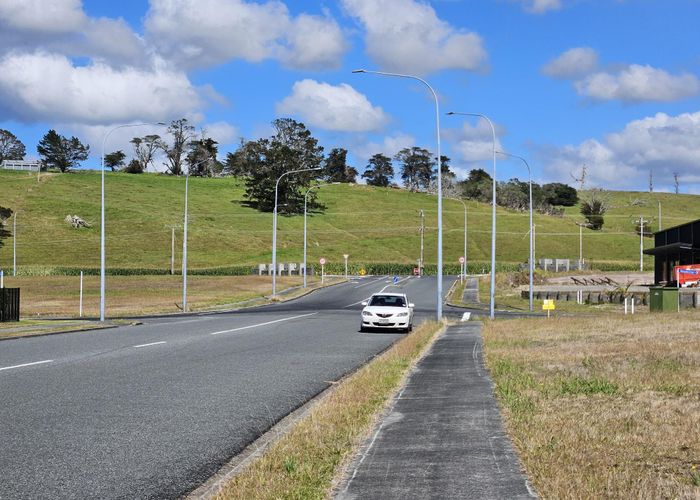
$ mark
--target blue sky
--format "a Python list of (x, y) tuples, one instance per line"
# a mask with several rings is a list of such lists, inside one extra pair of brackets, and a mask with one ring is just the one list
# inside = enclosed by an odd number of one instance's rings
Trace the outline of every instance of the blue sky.
[[(90, 143), (93, 154), (86, 167), (97, 166), (103, 134), (116, 124), (167, 121), (184, 116), (220, 142), (222, 156), (241, 140), (270, 135), (270, 121), (287, 115), (304, 122), (327, 149), (343, 146), (350, 151), (350, 163), (362, 172), (370, 155), (380, 152), (393, 156), (399, 149), (416, 145), (435, 151), (434, 102), (418, 81), (350, 73), (355, 68), (409, 73), (426, 79), (440, 95), (442, 146), (460, 177), (477, 166), (490, 170), (491, 132), (484, 121), (443, 115), (449, 110), (487, 114), (497, 127), (499, 148), (528, 158), (536, 181), (571, 181), (586, 165), (589, 187), (647, 190), (651, 171), (655, 190), (673, 190), (673, 172), (679, 173), (681, 192), (700, 193), (700, 45), (697, 35), (700, 1), (602, 0), (448, 0), (429, 2), (410, 0), (341, 0), (337, 2), (212, 0), (130, 0), (119, 2), (88, 0), (3, 0), (0, 4), (0, 127), (14, 132), (34, 156), (37, 142), (50, 127)], [(129, 138), (159, 129), (124, 129), (111, 135), (107, 150), (122, 149), (130, 153)], [(498, 178), (526, 177), (520, 164), (499, 160)]]

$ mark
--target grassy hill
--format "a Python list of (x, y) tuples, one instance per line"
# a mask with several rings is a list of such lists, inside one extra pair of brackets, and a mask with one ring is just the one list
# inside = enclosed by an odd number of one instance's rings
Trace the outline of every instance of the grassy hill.
[[(319, 189), (319, 201), (326, 205), (326, 211), (309, 217), (309, 262), (317, 262), (322, 255), (330, 262), (342, 262), (342, 253), (349, 253), (351, 262), (389, 262), (414, 263), (419, 255), (419, 209), (426, 213), (425, 255), (427, 264), (436, 261), (436, 198), (430, 195), (357, 185), (333, 185)], [(17, 266), (44, 266), (99, 267), (100, 174), (96, 172), (43, 175), (38, 183), (36, 175), (0, 170), (0, 204), (17, 212)], [(185, 179), (153, 174), (134, 175), (109, 172), (106, 176), (107, 266), (170, 269), (171, 228), (176, 227), (176, 263), (181, 256)], [(233, 178), (210, 179), (190, 178), (189, 268), (248, 265), (271, 261), (272, 215), (243, 206), (243, 182)], [(588, 260), (634, 264), (639, 260), (639, 239), (634, 233), (633, 220), (641, 215), (654, 218), (653, 228), (657, 228), (658, 200), (662, 204), (664, 228), (700, 217), (700, 196), (659, 193), (611, 192), (612, 208), (605, 218), (603, 231), (584, 230), (584, 257)], [(562, 218), (536, 215), (536, 258), (579, 258), (579, 229), (573, 222), (582, 220), (578, 207), (569, 207)], [(528, 214), (498, 209), (498, 258), (499, 262), (524, 262), (528, 251)], [(469, 201), (468, 255), (470, 262), (487, 262), (490, 257), (490, 205)], [(459, 202), (444, 200), (444, 263), (456, 263), (463, 246), (463, 208)], [(278, 259), (282, 262), (303, 260), (303, 216), (279, 218)], [(12, 239), (8, 238), (0, 251), (0, 268), (10, 269), (12, 265)], [(75, 230), (63, 221), (67, 214), (80, 216), (92, 224), (92, 228)]]

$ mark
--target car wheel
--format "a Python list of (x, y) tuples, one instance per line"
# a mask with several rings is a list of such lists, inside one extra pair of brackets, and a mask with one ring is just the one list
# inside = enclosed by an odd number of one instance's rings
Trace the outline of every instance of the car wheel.
[(366, 329), (361, 325), (359, 329), (360, 334), (361, 333), (366, 332)]

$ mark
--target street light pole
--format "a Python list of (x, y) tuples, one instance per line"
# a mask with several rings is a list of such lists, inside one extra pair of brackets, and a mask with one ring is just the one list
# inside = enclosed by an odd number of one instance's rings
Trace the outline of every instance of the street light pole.
[(496, 261), (496, 138), (495, 129), (490, 119), (485, 115), (476, 113), (454, 112), (448, 112), (447, 115), (456, 115), (480, 117), (486, 120), (489, 124), (492, 130), (493, 146), (493, 167), (492, 190), (492, 227), (491, 250), (491, 275), (490, 298), (490, 318), (495, 319), (495, 283)]
[(532, 178), (530, 166), (526, 160), (522, 157), (502, 151), (498, 151), (497, 153), (520, 160), (524, 163), (528, 171), (529, 183), (529, 256), (528, 260), (529, 276), (529, 310), (534, 311), (533, 298), (534, 267), (533, 252), (533, 234), (532, 230), (533, 226), (533, 212), (532, 189)]
[(183, 296), (182, 300), (183, 302), (182, 308), (183, 312), (187, 312), (187, 255), (188, 233), (188, 189), (190, 173), (190, 169), (215, 159), (211, 157), (208, 158), (200, 161), (188, 167), (186, 175), (185, 196), (184, 216), (183, 237), (183, 260), (182, 265), (183, 285), (182, 290)]
[(287, 175), (303, 172), (320, 170), (324, 167), (316, 167), (312, 168), (300, 169), (285, 172), (278, 177), (275, 186), (275, 191), (273, 215), (273, 231), (272, 254), (272, 265), (273, 267), (272, 272), (272, 296), (276, 297), (276, 285), (277, 263), (276, 257), (277, 227), (277, 218), (278, 196), (278, 188), (280, 180)]
[[(303, 281), (303, 288), (307, 288), (307, 208), (308, 194), (314, 189), (330, 185), (336, 185), (341, 183), (335, 182), (333, 183), (324, 183), (309, 187), (305, 194), (304, 201), (304, 232), (303, 255), (303, 264), (304, 268)], [(346, 261), (346, 276), (347, 274), (347, 259)]]
[(464, 210), (464, 236), (463, 253), (464, 261), (463, 265), (464, 267), (463, 271), (463, 275), (466, 279), (467, 269), (467, 262), (468, 264), (467, 255), (467, 208), (466, 204), (463, 199), (452, 197), (445, 197), (448, 199), (460, 202), (463, 206)]
[(104, 171), (105, 146), (107, 138), (117, 129), (124, 128), (153, 125), (167, 125), (163, 122), (147, 123), (124, 124), (116, 126), (109, 130), (103, 137), (101, 155), (101, 208), (100, 241), (100, 321), (104, 323), (105, 317), (105, 176)]
[(437, 167), (437, 171), (438, 221), (438, 238), (437, 245), (438, 249), (437, 262), (437, 281), (436, 300), (437, 304), (436, 309), (437, 321), (441, 322), (443, 309), (442, 305), (443, 275), (443, 256), (442, 247), (443, 235), (442, 212), (442, 183), (441, 160), (440, 128), (439, 113), (439, 101), (436, 93), (428, 82), (417, 76), (360, 69), (358, 70), (353, 70), (353, 73), (363, 73), (417, 80), (426, 86), (432, 94), (435, 102), (436, 118)]

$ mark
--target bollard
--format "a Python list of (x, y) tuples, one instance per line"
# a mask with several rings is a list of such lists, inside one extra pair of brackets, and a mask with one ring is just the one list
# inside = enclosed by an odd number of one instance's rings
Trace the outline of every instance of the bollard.
[(83, 271), (81, 271), (80, 274), (80, 291), (79, 312), (79, 317), (82, 318), (83, 316)]
[(627, 315), (628, 313), (628, 300), (626, 297), (624, 300), (624, 314)]

